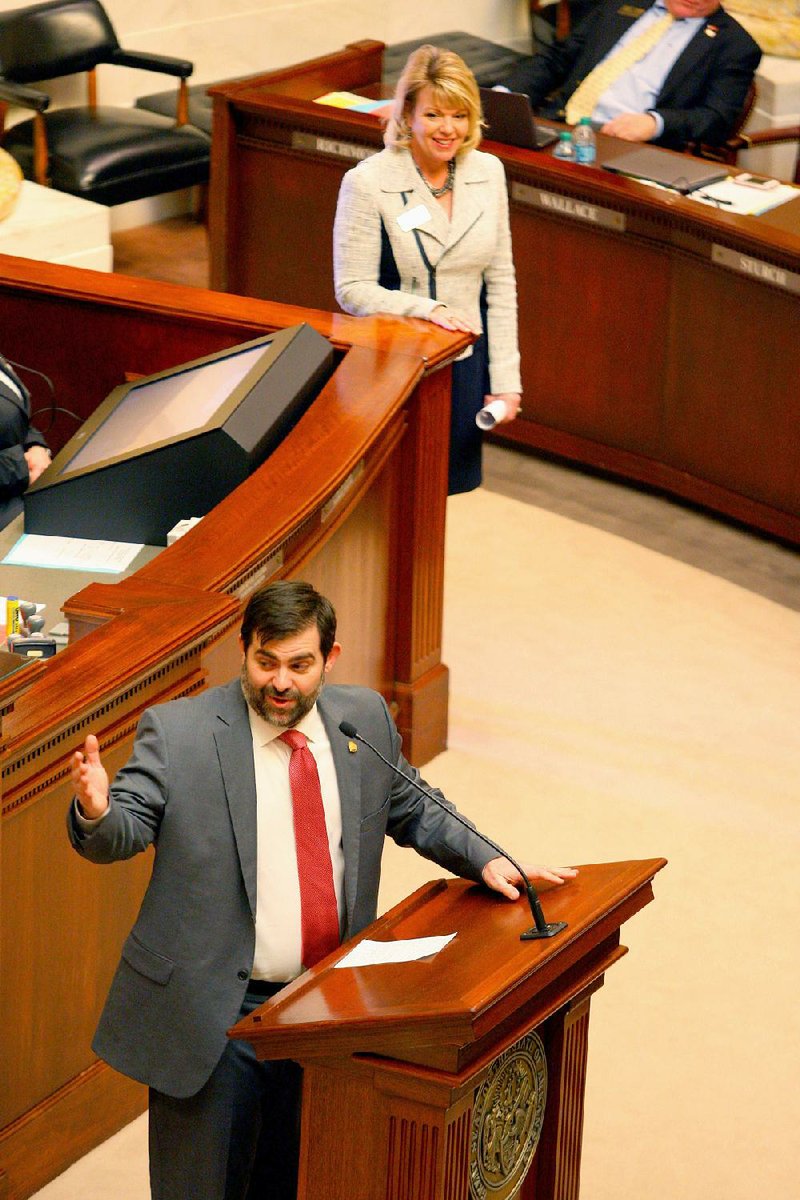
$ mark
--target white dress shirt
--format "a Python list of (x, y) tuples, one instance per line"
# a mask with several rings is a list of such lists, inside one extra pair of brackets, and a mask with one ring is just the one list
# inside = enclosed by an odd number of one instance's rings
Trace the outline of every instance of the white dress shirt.
[[(265, 721), (248, 706), (253, 742), (257, 806), (257, 890), (255, 958), (252, 974), (254, 979), (281, 982), (292, 980), (302, 972), (301, 951), (302, 944), (300, 894), (289, 773), (290, 747), (278, 739), (283, 730)], [(333, 872), (333, 878), (341, 926), (344, 909), (344, 863), (340, 797), (330, 744), (316, 705), (294, 728), (306, 736), (318, 769)]]

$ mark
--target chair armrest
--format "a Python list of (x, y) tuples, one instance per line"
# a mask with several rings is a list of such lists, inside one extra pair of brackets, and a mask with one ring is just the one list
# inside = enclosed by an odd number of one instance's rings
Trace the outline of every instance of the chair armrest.
[(768, 129), (751, 133), (734, 133), (723, 144), (713, 146), (701, 143), (688, 143), (686, 147), (687, 152), (699, 157), (735, 166), (738, 153), (761, 146), (774, 145), (800, 141), (800, 125)]
[(158, 72), (185, 79), (191, 76), (195, 65), (190, 61), (168, 56), (125, 50), (119, 47), (107, 60), (114, 65), (120, 65)]
[(736, 144), (736, 150), (742, 150), (757, 146), (774, 145), (800, 141), (800, 125), (769, 129), (750, 133), (741, 133), (732, 138), (731, 142)]
[(7, 103), (15, 104), (41, 112), (45, 111), (50, 103), (50, 97), (46, 94), (20, 84), (0, 78), (0, 101)]

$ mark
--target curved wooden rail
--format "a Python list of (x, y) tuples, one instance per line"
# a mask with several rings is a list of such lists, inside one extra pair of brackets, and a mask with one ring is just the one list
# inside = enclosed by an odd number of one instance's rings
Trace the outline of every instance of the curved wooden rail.
[[(337, 369), (301, 421), (267, 462), (188, 534), (135, 573), (114, 583), (94, 582), (70, 596), (70, 577), (64, 579), (64, 609), (70, 624), (70, 646), (47, 664), (24, 668), (1, 683), (2, 784), (0, 949), (3, 975), (0, 1022), (0, 1196), (26, 1197), (145, 1107), (144, 1089), (116, 1075), (93, 1057), (89, 1045), (102, 1001), (149, 875), (150, 856), (98, 871), (69, 849), (63, 824), (70, 797), (69, 757), (89, 730), (97, 733), (112, 771), (126, 761), (141, 711), (152, 703), (198, 691), (238, 673), (237, 635), (241, 601), (269, 578), (303, 575), (331, 596), (337, 608), (345, 651), (336, 677), (380, 688), (393, 705), (410, 753), (419, 763), (445, 747), (448, 674), (440, 653), (450, 362), (468, 341), (421, 322), (352, 318), (15, 259), (0, 259), (4, 352), (51, 375), (59, 403), (85, 418), (116, 384), (304, 320), (335, 344)], [(74, 429), (60, 416), (50, 437), (58, 448)]]

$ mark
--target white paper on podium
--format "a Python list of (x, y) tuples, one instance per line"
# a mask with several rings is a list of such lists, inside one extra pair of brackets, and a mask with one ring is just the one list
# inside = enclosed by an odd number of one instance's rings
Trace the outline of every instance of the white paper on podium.
[(448, 944), (457, 934), (453, 933), (448, 935), (435, 936), (386, 942), (380, 942), (366, 939), (360, 943), (342, 959), (335, 964), (336, 968), (369, 966), (378, 964), (416, 961), (436, 954)]

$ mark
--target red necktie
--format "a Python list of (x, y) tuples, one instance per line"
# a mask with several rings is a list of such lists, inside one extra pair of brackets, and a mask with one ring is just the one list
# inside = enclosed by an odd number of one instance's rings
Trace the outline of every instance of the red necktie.
[(302, 962), (308, 969), (339, 945), (339, 919), (322, 797), (316, 763), (303, 733), (292, 729), (281, 734), (280, 739), (290, 747), (289, 778), (292, 797), (297, 864), (300, 886), (302, 937)]

